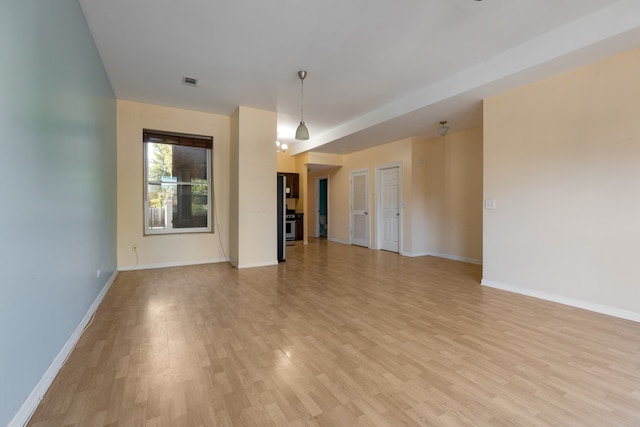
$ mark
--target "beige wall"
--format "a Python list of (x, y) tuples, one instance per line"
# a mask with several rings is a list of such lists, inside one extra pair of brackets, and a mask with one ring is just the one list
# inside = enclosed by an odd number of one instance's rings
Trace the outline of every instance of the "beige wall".
[(482, 263), (482, 154), (483, 144), (481, 127), (465, 131), (449, 133), (445, 136), (431, 139), (415, 139), (413, 145), (412, 233), (414, 237), (411, 250), (414, 255), (429, 254), (476, 263)]
[[(367, 169), (369, 173), (369, 191), (370, 247), (376, 247), (375, 223), (376, 219), (375, 205), (376, 201), (375, 192), (375, 167), (398, 163), (401, 165), (402, 175), (402, 191), (401, 202), (407, 203), (407, 209), (401, 209), (402, 221), (406, 223), (406, 216), (411, 207), (411, 180), (411, 139), (405, 139), (343, 156), (343, 166), (338, 169), (331, 170), (329, 184), (329, 218), (328, 239), (345, 243), (350, 241), (349, 197), (350, 187), (349, 181), (351, 172), (356, 170)], [(402, 231), (401, 252), (406, 251), (411, 245), (410, 227), (404, 226)]]
[[(348, 198), (349, 194), (348, 181), (348, 177), (343, 174), (340, 167), (309, 174), (307, 181), (307, 209), (305, 212), (306, 228), (307, 236), (312, 236), (317, 237), (316, 229), (317, 213), (317, 198), (315, 185), (317, 177), (327, 177), (329, 181), (328, 196), (328, 239), (332, 241), (343, 243), (349, 243), (348, 217), (344, 218), (344, 204), (347, 203), (347, 211), (346, 215), (348, 215)], [(336, 207), (340, 204), (340, 208)]]
[[(316, 182), (318, 178), (329, 178), (330, 175), (334, 175), (342, 165), (344, 156), (334, 154), (307, 152), (304, 156), (300, 156), (300, 161), (308, 168), (322, 165), (323, 169), (307, 174), (307, 182), (305, 195), (306, 199), (305, 218), (305, 241), (307, 241), (307, 237), (318, 237), (318, 222), (317, 213), (318, 209), (317, 205)], [(330, 208), (331, 189), (328, 187), (329, 195), (328, 203)], [(329, 223), (324, 226), (329, 227)]]
[[(307, 201), (307, 209), (305, 212), (305, 232), (308, 237), (318, 237), (318, 229), (317, 225), (318, 221), (317, 212), (318, 214), (317, 193), (316, 183), (318, 178), (325, 178), (329, 179), (328, 200), (329, 209), (331, 209), (331, 176), (335, 176), (336, 171), (340, 167), (335, 167), (308, 174), (307, 180), (307, 189), (306, 193)], [(331, 225), (327, 224), (327, 229), (329, 229)]]
[(318, 206), (317, 208), (316, 179), (319, 177), (324, 177), (328, 175), (326, 170), (319, 173), (309, 173), (307, 177), (307, 186), (305, 191), (307, 198), (307, 209), (305, 212), (305, 228), (304, 226), (305, 239), (312, 237), (318, 237), (316, 223)]
[[(277, 172), (283, 172), (294, 173), (296, 170), (296, 164), (295, 157), (290, 155), (290, 149), (285, 152), (277, 152)], [(275, 151), (275, 145), (274, 148)]]
[(640, 319), (640, 271), (637, 267), (640, 249), (640, 50), (634, 50), (486, 100), (484, 110), (484, 199), (495, 199), (496, 210), (484, 210), (484, 260), (483, 283), (570, 303), (592, 309)]
[(304, 244), (308, 244), (308, 220), (307, 213), (310, 209), (307, 188), (308, 190), (308, 173), (306, 165), (308, 156), (306, 153), (301, 155), (295, 156), (295, 172), (299, 174), (299, 198), (295, 202), (293, 206), (297, 213), (304, 213), (303, 220), (303, 240)]
[(275, 146), (277, 117), (275, 112), (256, 109), (240, 106), (234, 115), (232, 124), (238, 128), (233, 130), (234, 137), (231, 142), (233, 147), (232, 174), (237, 177), (237, 233), (232, 233), (231, 239), (237, 239), (237, 251), (231, 255), (231, 262), (239, 268), (252, 267), (277, 264), (277, 219), (276, 204), (277, 198), (276, 173), (277, 163)]
[(237, 265), (239, 254), (239, 168), (240, 164), (239, 135), (240, 131), (239, 122), (240, 109), (238, 109), (230, 116), (230, 180), (229, 213), (230, 211), (229, 233), (230, 237), (229, 242), (229, 252), (228, 256), (230, 261), (233, 265)]
[(444, 246), (444, 234), (442, 228), (444, 220), (445, 181), (444, 146), (438, 139), (428, 140), (416, 137), (412, 144), (412, 160), (414, 164), (412, 179), (412, 187), (414, 191), (412, 203), (413, 212), (411, 224), (411, 229), (417, 231), (412, 243), (411, 252), (416, 255), (429, 254)]
[[(221, 245), (228, 251), (229, 245), (229, 209), (229, 117), (161, 106), (118, 100), (117, 105), (117, 261), (119, 270), (138, 268), (224, 261), (225, 257)], [(142, 132), (143, 128), (213, 136), (214, 141), (213, 158), (213, 175), (215, 196), (218, 208), (214, 219), (219, 225), (221, 233), (205, 233), (143, 236), (143, 155)], [(137, 244), (137, 256), (131, 249), (132, 244)]]
[(409, 256), (433, 255), (477, 263), (482, 262), (482, 129), (478, 128), (432, 139), (410, 138), (342, 156), (341, 161), (343, 166), (311, 174), (308, 179), (308, 215), (309, 235), (315, 235), (316, 209), (315, 180), (326, 175), (329, 179), (329, 216), (328, 239), (343, 243), (350, 243), (349, 216), (349, 180), (351, 171), (362, 169), (369, 170), (370, 247), (377, 249), (376, 222), (376, 167), (394, 164), (402, 165), (402, 201), (407, 206), (401, 209), (401, 254)]

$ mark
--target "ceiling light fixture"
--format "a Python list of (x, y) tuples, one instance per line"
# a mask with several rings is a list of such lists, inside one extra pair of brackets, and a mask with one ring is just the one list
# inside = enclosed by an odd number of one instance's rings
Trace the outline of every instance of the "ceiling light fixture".
[(298, 76), (301, 81), (301, 122), (296, 130), (295, 139), (298, 140), (309, 140), (309, 132), (304, 122), (303, 111), (303, 96), (304, 80), (307, 75), (307, 71), (302, 70), (298, 72)]
[(288, 146), (285, 142), (284, 144), (277, 140), (276, 141), (276, 150), (277, 152), (281, 152), (285, 153), (288, 148)]
[(449, 126), (446, 126), (447, 122), (448, 121), (440, 121), (440, 127), (438, 128), (438, 132), (440, 136), (445, 136), (449, 130)]

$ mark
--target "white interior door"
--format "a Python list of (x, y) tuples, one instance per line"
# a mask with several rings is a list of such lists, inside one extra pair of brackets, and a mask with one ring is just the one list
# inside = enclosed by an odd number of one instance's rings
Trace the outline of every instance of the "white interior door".
[(369, 173), (367, 169), (360, 171), (355, 171), (351, 172), (350, 181), (350, 213), (351, 219), (350, 223), (351, 233), (351, 244), (369, 247), (369, 208), (368, 191)]
[(380, 248), (387, 251), (399, 252), (400, 212), (400, 178), (399, 167), (398, 166), (380, 170), (380, 217), (381, 225), (378, 229), (382, 231)]

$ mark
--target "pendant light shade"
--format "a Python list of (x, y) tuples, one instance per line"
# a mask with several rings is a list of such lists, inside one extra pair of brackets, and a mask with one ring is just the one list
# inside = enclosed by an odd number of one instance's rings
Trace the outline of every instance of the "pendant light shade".
[(307, 71), (302, 70), (298, 72), (298, 76), (301, 81), (301, 120), (299, 125), (296, 130), (295, 139), (298, 140), (309, 140), (309, 132), (304, 122), (303, 109), (303, 98), (304, 84), (304, 80), (307, 75)]
[(301, 121), (299, 125), (296, 130), (295, 139), (298, 140), (308, 140), (309, 138), (309, 133), (304, 121)]

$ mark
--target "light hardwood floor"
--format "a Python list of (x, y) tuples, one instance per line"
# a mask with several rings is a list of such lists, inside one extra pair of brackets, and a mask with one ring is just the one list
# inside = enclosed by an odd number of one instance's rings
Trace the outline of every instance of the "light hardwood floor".
[(287, 262), (273, 267), (236, 270), (226, 263), (120, 273), (83, 336), (31, 419), (30, 426), (302, 426), (411, 425), (462, 426), (640, 426), (640, 324), (480, 286), (481, 266), (431, 257), (408, 258), (385, 252), (313, 240), (308, 246), (287, 247)]

